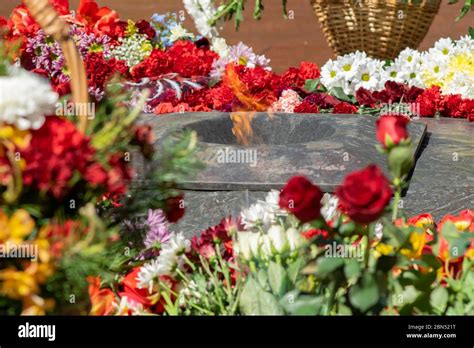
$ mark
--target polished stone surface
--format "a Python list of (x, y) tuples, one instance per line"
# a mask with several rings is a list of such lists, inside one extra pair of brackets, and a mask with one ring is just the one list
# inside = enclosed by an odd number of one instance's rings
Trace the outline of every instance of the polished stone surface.
[[(377, 152), (375, 148), (377, 142), (374, 135), (375, 118), (350, 115), (276, 114), (270, 117), (265, 113), (257, 113), (252, 120), (253, 135), (250, 146), (245, 147), (238, 145), (236, 138), (232, 132), (233, 125), (228, 113), (189, 113), (187, 114), (174, 114), (152, 118), (151, 122), (160, 140), (171, 131), (186, 129), (196, 130), (199, 138), (198, 155), (207, 167), (191, 181), (184, 183), (184, 187), (189, 190), (231, 191), (236, 190), (267, 191), (271, 189), (279, 189), (295, 174), (306, 176), (326, 192), (333, 192), (347, 174), (373, 163), (385, 169), (385, 157)], [(417, 150), (425, 134), (426, 125), (413, 122), (408, 126)]]
[[(474, 124), (465, 120), (449, 119), (421, 119), (420, 122), (427, 125), (427, 133), (417, 156), (417, 164), (412, 174), (409, 187), (403, 199), (403, 208), (409, 216), (425, 212), (431, 213), (437, 220), (446, 214), (456, 214), (464, 208), (474, 208)], [(260, 199), (264, 198), (268, 190), (258, 190), (242, 188), (227, 190), (198, 190), (194, 189), (185, 191), (185, 198), (187, 206), (187, 215), (173, 228), (184, 232), (189, 236), (198, 233), (203, 229), (219, 222), (222, 217), (229, 215), (236, 215), (244, 208)], [(155, 118), (152, 122), (155, 126), (164, 128), (155, 128), (158, 135), (163, 135), (170, 126), (182, 123), (177, 117), (186, 118), (192, 123), (195, 119), (189, 120), (193, 114), (185, 114), (171, 117), (169, 123), (161, 117)], [(370, 135), (374, 138), (374, 128), (361, 132), (356, 132), (354, 127), (354, 135), (350, 136), (355, 145), (358, 137)], [(367, 158), (361, 160), (361, 165), (355, 169), (363, 167), (362, 161), (365, 163), (373, 161), (380, 155), (372, 151), (366, 146)], [(326, 143), (340, 143), (340, 138), (333, 139), (334, 133), (330, 137), (320, 140)], [(367, 118), (367, 123), (374, 124), (375, 118), (358, 116), (361, 120)], [(151, 117), (146, 115), (145, 120), (150, 121)], [(321, 115), (313, 115), (309, 117), (321, 117)], [(151, 189), (147, 194), (154, 194)], [(302, 172), (297, 169), (294, 174)], [(339, 183), (343, 179), (338, 177)], [(334, 132), (332, 127), (329, 132)], [(356, 153), (353, 149), (351, 153)]]

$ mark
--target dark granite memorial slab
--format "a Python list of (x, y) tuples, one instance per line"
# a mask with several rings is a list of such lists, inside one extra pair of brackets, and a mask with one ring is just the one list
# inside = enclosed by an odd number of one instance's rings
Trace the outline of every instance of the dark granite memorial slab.
[[(417, 162), (410, 179), (410, 185), (403, 199), (403, 209), (408, 216), (429, 212), (437, 221), (447, 214), (458, 214), (461, 210), (474, 207), (474, 123), (457, 119), (429, 119), (423, 118), (418, 121), (427, 126), (427, 132), (417, 153)], [(217, 224), (223, 217), (231, 215), (236, 216), (245, 208), (266, 196), (268, 189), (254, 190), (236, 186), (236, 189), (226, 191), (218, 190), (185, 189), (185, 198), (187, 209), (186, 215), (178, 224), (172, 225), (172, 229), (183, 232), (190, 237), (210, 226)], [(320, 141), (331, 149), (341, 151), (340, 147), (359, 146), (363, 143), (359, 138), (372, 138), (371, 144), (364, 147), (367, 158), (361, 158), (360, 166), (353, 169), (362, 168), (366, 163), (377, 161), (385, 166), (385, 159), (373, 149), (375, 130), (375, 117), (357, 117), (367, 124), (358, 131), (353, 127), (354, 134), (348, 136), (352, 139), (344, 144), (337, 132), (327, 134), (337, 128), (329, 126)], [(154, 125), (157, 136), (161, 137), (174, 129), (206, 119), (215, 117), (215, 114), (179, 114), (166, 116), (143, 116), (143, 120)], [(212, 134), (198, 128), (206, 125), (201, 124), (192, 126), (201, 134), (202, 139), (207, 140)], [(417, 129), (418, 123), (410, 123), (410, 134), (423, 134), (424, 128)], [(314, 115), (295, 116), (323, 120), (328, 116)], [(289, 143), (291, 128), (281, 137)], [(139, 194), (155, 194), (152, 183), (148, 190)], [(307, 141), (307, 133), (294, 136)], [(336, 172), (340, 176), (332, 182), (342, 181), (342, 173)], [(329, 116), (336, 120), (348, 116)], [(295, 140), (291, 146), (300, 146)], [(302, 172), (297, 170), (289, 176)], [(228, 140), (221, 136), (220, 141)], [(285, 164), (276, 164), (276, 168)], [(351, 153), (358, 153), (353, 148)]]
[[(188, 190), (205, 191), (229, 191), (236, 190), (267, 191), (271, 189), (280, 189), (293, 175), (303, 175), (309, 178), (326, 192), (333, 192), (347, 174), (374, 162), (386, 171), (386, 158), (375, 150), (375, 117), (354, 115), (275, 114), (270, 117), (265, 113), (255, 114), (252, 123), (253, 135), (249, 146), (240, 146), (232, 130), (233, 124), (228, 113), (187, 113), (185, 114), (173, 114), (157, 117), (148, 117), (147, 122), (152, 124), (159, 139), (163, 139), (167, 134), (186, 129), (196, 130), (199, 139), (198, 148), (198, 156), (206, 164), (206, 168), (194, 179), (185, 183), (183, 187)], [(425, 134), (426, 126), (422, 123), (411, 122), (408, 127), (417, 152)]]

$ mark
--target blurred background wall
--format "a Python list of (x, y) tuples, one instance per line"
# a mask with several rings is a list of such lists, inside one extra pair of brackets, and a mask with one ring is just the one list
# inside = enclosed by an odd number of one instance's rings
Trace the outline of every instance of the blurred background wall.
[[(257, 53), (264, 54), (272, 60), (271, 64), (275, 71), (281, 71), (290, 66), (298, 65), (301, 60), (313, 61), (320, 65), (333, 56), (327, 44), (308, 0), (288, 0), (288, 9), (294, 12), (294, 20), (285, 20), (282, 16), (280, 0), (265, 0), (265, 10), (262, 21), (254, 21), (251, 17), (253, 0), (249, 0), (249, 5), (246, 10), (246, 19), (237, 33), (232, 22), (224, 24), (221, 35), (226, 38), (229, 44), (234, 44), (241, 41), (253, 47)], [(460, 23), (454, 20), (463, 4), (448, 5), (448, 0), (443, 0), (440, 11), (434, 21), (427, 36), (419, 48), (424, 49), (431, 47), (436, 40), (442, 37), (458, 38), (466, 34), (470, 25), (474, 27), (474, 13), (469, 13)], [(181, 0), (98, 0), (99, 5), (108, 6), (116, 10), (123, 19), (149, 19), (153, 13), (174, 12), (184, 10)], [(21, 0), (0, 0), (0, 16), (7, 16), (16, 5), (20, 4)], [(194, 31), (194, 26), (188, 17), (185, 24), (188, 29)], [(80, 0), (70, 0), (72, 10), (76, 7)]]

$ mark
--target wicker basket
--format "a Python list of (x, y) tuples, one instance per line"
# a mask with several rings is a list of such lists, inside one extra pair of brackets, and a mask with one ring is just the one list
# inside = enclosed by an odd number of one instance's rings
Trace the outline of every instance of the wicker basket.
[[(24, 0), (24, 2), (30, 10), (31, 14), (48, 35), (50, 35), (60, 44), (64, 54), (66, 64), (71, 72), (71, 87), (73, 102), (77, 104), (85, 104), (89, 102), (87, 78), (83, 61), (79, 53), (75, 43), (70, 36), (70, 29), (68, 24), (62, 19), (51, 5), (48, 0)], [(88, 117), (85, 113), (84, 115), (76, 115), (79, 119), (79, 128), (83, 133), (87, 132)], [(80, 110), (87, 110), (87, 108), (76, 108)]]
[(416, 49), (425, 36), (439, 8), (441, 0), (424, 0), (417, 2), (410, 0), (401, 1), (393, 0), (311, 0), (315, 13), (318, 18), (325, 36), (335, 55), (339, 55), (357, 51), (364, 51), (371, 57), (382, 59), (392, 59), (398, 56), (399, 52), (407, 47)]

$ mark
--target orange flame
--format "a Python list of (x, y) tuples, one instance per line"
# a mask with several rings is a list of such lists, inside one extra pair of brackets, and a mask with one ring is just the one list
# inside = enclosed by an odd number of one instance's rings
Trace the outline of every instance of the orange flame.
[(230, 117), (233, 123), (232, 133), (236, 136), (238, 143), (247, 146), (250, 144), (253, 137), (253, 132), (251, 124), (256, 112), (263, 112), (268, 110), (272, 102), (265, 98), (263, 101), (258, 100), (248, 89), (245, 84), (241, 81), (236, 71), (234, 63), (227, 65), (224, 77), (224, 83), (229, 86), (236, 97), (242, 104), (242, 108), (231, 113)]

